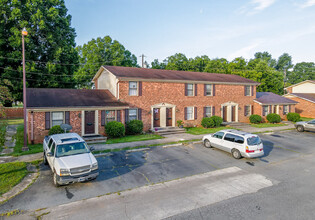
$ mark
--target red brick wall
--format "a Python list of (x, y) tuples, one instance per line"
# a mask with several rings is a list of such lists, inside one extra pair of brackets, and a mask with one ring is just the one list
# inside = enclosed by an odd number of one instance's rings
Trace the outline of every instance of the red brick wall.
[(295, 107), (295, 112), (300, 114), (302, 117), (306, 117), (315, 118), (315, 103), (313, 103), (297, 97), (285, 97), (298, 102), (299, 102)]
[[(45, 130), (45, 112), (34, 112), (33, 115), (33, 139), (34, 143), (42, 143), (44, 138), (48, 133), (49, 130)], [(81, 114), (81, 111), (70, 111), (70, 125), (74, 128), (70, 131), (72, 132), (79, 133), (77, 134), (81, 135), (81, 122), (82, 114), (80, 119), (78, 114)], [(32, 115), (29, 111), (28, 114), (28, 140), (30, 144), (31, 142), (31, 131)]]
[[(23, 118), (24, 116), (23, 112), (23, 108), (19, 107), (12, 107), (10, 108), (3, 108), (5, 113), (5, 118), (11, 119), (16, 118)], [(1, 119), (1, 114), (0, 117)]]
[[(147, 130), (151, 128), (151, 106), (160, 103), (167, 103), (176, 105), (176, 120), (183, 120), (187, 126), (187, 124), (196, 126), (200, 124), (203, 117), (203, 108), (206, 106), (215, 106), (215, 115), (221, 116), (221, 104), (231, 101), (239, 104), (239, 111), (238, 118), (240, 122), (247, 122), (249, 118), (244, 116), (244, 105), (254, 105), (253, 99), (257, 96), (244, 96), (244, 85), (215, 85), (215, 96), (204, 96), (204, 84), (198, 84), (197, 92), (197, 96), (190, 97), (185, 95), (185, 83), (172, 83), (150, 82), (142, 82), (142, 96), (128, 96), (128, 81), (119, 81), (119, 94), (120, 100), (129, 103), (131, 108), (142, 108), (142, 120), (144, 123), (144, 129)], [(184, 108), (190, 106), (197, 107), (197, 120), (185, 121), (184, 118)], [(256, 94), (256, 88), (254, 87), (253, 94)]]
[(293, 87), (288, 88), (286, 89), (287, 93), (292, 93), (292, 91)]
[[(254, 113), (252, 114), (256, 114), (262, 116), (263, 120), (263, 122), (267, 122), (266, 116), (263, 116), (262, 113), (262, 106), (260, 104), (256, 103), (254, 105)], [(283, 114), (283, 105), (280, 105), (279, 110), (279, 114), (282, 120), (287, 120), (286, 115)], [(289, 109), (290, 112), (295, 112), (295, 107), (296, 106), (292, 105), (291, 106)], [(272, 112), (275, 113), (277, 112)]]

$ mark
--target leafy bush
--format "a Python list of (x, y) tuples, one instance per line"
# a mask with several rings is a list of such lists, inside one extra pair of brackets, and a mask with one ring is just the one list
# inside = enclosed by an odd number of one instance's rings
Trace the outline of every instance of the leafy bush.
[(275, 113), (271, 113), (267, 115), (267, 119), (269, 123), (278, 123), (282, 120), (281, 119), (280, 115), (279, 115)]
[(132, 120), (126, 123), (126, 133), (131, 135), (138, 134), (142, 133), (143, 129), (143, 122), (139, 120)]
[(114, 138), (117, 137), (121, 137), (125, 135), (125, 129), (124, 125), (120, 122), (114, 121), (110, 121), (112, 122), (108, 122), (105, 127), (106, 134), (110, 137)]
[(56, 125), (51, 128), (50, 129), (48, 134), (51, 135), (64, 133), (64, 130), (59, 126), (61, 125)]
[(1, 151), (1, 146), (4, 146), (4, 144), (6, 140), (5, 138), (6, 134), (6, 124), (1, 122), (0, 120), (0, 149)]
[(249, 119), (250, 121), (250, 123), (257, 124), (261, 123), (262, 121), (262, 117), (260, 115), (254, 114), (252, 115), (251, 115)]
[(212, 116), (211, 118), (214, 122), (215, 126), (213, 127), (218, 127), (222, 124), (223, 120), (221, 117), (217, 116)]
[(177, 126), (180, 127), (183, 125), (183, 121), (181, 120), (177, 120)]
[(296, 113), (288, 113), (287, 116), (287, 120), (289, 121), (296, 122), (300, 121), (300, 114)]
[(215, 123), (213, 119), (208, 117), (204, 117), (201, 122), (201, 125), (205, 128), (211, 128), (215, 126)]

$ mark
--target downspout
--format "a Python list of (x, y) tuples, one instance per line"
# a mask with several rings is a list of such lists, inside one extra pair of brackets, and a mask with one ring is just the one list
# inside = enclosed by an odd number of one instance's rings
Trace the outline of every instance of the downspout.
[(119, 84), (119, 79), (117, 79), (116, 88), (116, 97), (119, 101), (119, 85), (118, 82)]
[(34, 124), (33, 113), (35, 112), (31, 111), (31, 143), (34, 144), (34, 129), (33, 122)]

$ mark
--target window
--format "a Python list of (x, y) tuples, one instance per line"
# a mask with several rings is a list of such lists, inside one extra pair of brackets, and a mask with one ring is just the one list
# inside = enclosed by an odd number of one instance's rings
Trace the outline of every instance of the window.
[(205, 117), (211, 117), (212, 115), (212, 107), (205, 107)]
[(56, 125), (61, 125), (63, 123), (64, 119), (64, 112), (53, 112), (51, 113), (52, 123), (52, 127)]
[(243, 144), (244, 142), (244, 138), (239, 136), (235, 136), (235, 143)]
[(246, 117), (247, 116), (251, 115), (251, 106), (250, 105), (246, 105), (244, 109), (244, 113)]
[(55, 153), (55, 143), (53, 143), (51, 148), (50, 151), (53, 156)]
[(107, 110), (106, 112), (105, 123), (107, 123), (111, 121), (115, 121), (115, 111), (113, 110)]
[(206, 84), (205, 87), (205, 95), (208, 96), (212, 96), (212, 85), (210, 84)]
[(263, 106), (262, 108), (262, 112), (263, 116), (266, 116), (268, 113), (268, 108), (269, 110), (268, 106)]
[(283, 113), (284, 115), (288, 114), (289, 110), (289, 109), (288, 105), (284, 105), (283, 108)]
[(258, 145), (262, 143), (260, 138), (257, 136), (252, 136), (254, 137), (247, 138), (247, 143), (249, 146)]
[(194, 107), (187, 107), (187, 117), (186, 115), (187, 120), (193, 120), (194, 118)]
[(129, 109), (128, 113), (129, 111), (129, 121), (133, 120), (137, 120), (137, 109)]
[(138, 94), (138, 83), (134, 81), (130, 81), (129, 84), (129, 95), (132, 96), (137, 96)]
[(233, 142), (235, 141), (235, 137), (237, 136), (230, 134), (226, 134), (224, 138), (224, 140), (228, 141)]
[(245, 87), (245, 96), (251, 96), (251, 86), (247, 85)]
[(194, 88), (193, 90), (194, 84), (187, 84), (187, 96), (194, 96)]
[(222, 139), (223, 135), (224, 137), (224, 132), (218, 132), (214, 134), (213, 137), (220, 139)]

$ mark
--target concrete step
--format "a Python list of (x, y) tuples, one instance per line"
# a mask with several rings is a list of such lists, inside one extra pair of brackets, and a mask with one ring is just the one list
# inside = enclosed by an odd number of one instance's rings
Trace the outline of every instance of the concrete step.
[(106, 142), (107, 141), (107, 137), (99, 135), (96, 135), (92, 136), (83, 136), (83, 139), (89, 144), (95, 143), (99, 143)]
[(160, 128), (156, 131), (157, 130), (152, 130), (152, 132), (156, 134), (162, 135), (175, 134), (184, 133), (187, 131), (183, 128), (172, 127), (168, 127), (166, 128)]

